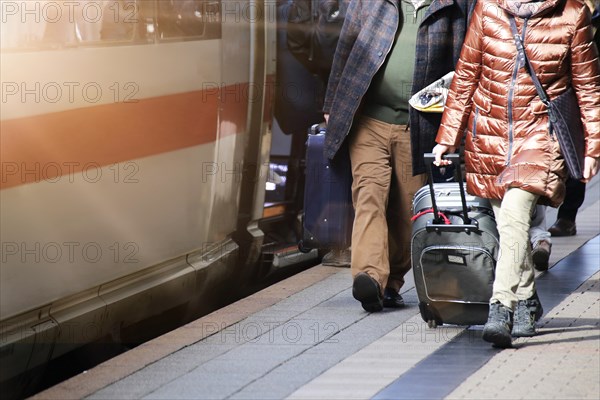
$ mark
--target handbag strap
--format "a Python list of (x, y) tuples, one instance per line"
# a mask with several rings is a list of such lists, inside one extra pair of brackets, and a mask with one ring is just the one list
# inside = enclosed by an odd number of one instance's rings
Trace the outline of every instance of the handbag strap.
[(515, 20), (513, 15), (509, 14), (508, 13), (508, 17), (510, 24), (511, 29), (516, 46), (519, 57), (519, 59), (525, 62), (525, 69), (527, 70), (531, 77), (539, 97), (544, 105), (549, 106), (549, 99), (539, 80), (531, 63), (526, 53), (523, 42), (523, 38), (519, 35)]

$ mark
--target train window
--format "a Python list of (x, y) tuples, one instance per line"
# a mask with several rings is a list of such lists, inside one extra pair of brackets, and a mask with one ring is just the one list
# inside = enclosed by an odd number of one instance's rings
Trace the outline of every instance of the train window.
[(160, 0), (158, 3), (157, 33), (159, 39), (165, 40), (172, 39), (208, 39), (219, 38), (221, 35), (221, 10), (220, 1), (210, 0)]
[(95, 0), (73, 1), (38, 0), (20, 1), (0, 0), (0, 12), (2, 17), (0, 41), (2, 49), (45, 49), (102, 44), (124, 44), (134, 42), (153, 42), (155, 26), (154, 13), (154, 0)]
[(0, 25), (0, 48), (14, 50), (48, 49), (81, 46), (109, 45), (153, 43), (157, 40), (201, 40), (221, 37), (221, 2), (217, 0), (89, 0), (73, 1), (39, 0), (16, 1), (12, 0), (0, 0), (0, 14), (2, 21)]
[(137, 6), (135, 1), (120, 0), (122, 1), (114, 1), (105, 5), (101, 21), (100, 40), (132, 41), (134, 38), (134, 33), (136, 26), (139, 22), (138, 18), (139, 16)]
[(152, 0), (87, 0), (86, 7), (93, 7), (94, 11), (81, 13), (84, 17), (76, 21), (78, 38), (82, 44), (94, 44), (99, 42), (103, 44), (115, 43), (154, 42), (154, 5)]
[(77, 42), (73, 30), (67, 25), (62, 17), (63, 11), (60, 3), (51, 3), (47, 0), (40, 1), (20, 2), (5, 0), (0, 0), (0, 13), (2, 20), (0, 26), (0, 48), (5, 49), (16, 49), (20, 48), (27, 49), (38, 47), (45, 47), (56, 38), (61, 38), (64, 45), (72, 45)]

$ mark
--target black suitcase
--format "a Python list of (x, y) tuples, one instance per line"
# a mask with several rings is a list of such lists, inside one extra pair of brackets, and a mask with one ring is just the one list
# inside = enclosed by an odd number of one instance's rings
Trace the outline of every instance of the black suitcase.
[[(487, 199), (466, 195), (462, 178), (461, 168), (456, 168), (457, 182), (449, 183), (432, 183), (432, 170), (433, 154), (426, 154), (425, 159), (429, 174), (429, 184), (416, 192), (413, 202), (413, 220), (411, 246), (412, 264), (421, 315), (431, 328), (441, 324), (474, 325), (484, 324), (487, 320), (498, 250), (498, 234), (491, 204)], [(459, 166), (458, 154), (445, 156)]]
[(299, 249), (305, 253), (313, 249), (346, 249), (350, 244), (352, 227), (354, 216), (351, 198), (351, 188), (352, 180), (349, 156), (346, 147), (341, 148), (334, 160), (330, 161), (324, 154), (325, 129), (324, 125), (313, 125), (310, 129), (307, 142), (305, 177), (303, 228), (302, 238), (299, 244)]

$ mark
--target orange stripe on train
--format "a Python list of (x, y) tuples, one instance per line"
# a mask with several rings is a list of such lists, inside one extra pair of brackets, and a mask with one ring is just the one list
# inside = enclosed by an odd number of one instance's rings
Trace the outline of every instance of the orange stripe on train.
[(158, 154), (216, 141), (217, 137), (217, 128), (219, 97), (223, 108), (221, 119), (229, 122), (230, 131), (220, 131), (220, 137), (244, 131), (246, 124), (248, 99), (234, 93), (247, 91), (248, 83), (219, 88), (144, 99), (135, 102), (108, 104), (3, 121), (0, 126), (0, 157), (2, 168), (0, 189), (42, 181), (50, 181), (58, 176), (109, 165), (129, 160)]

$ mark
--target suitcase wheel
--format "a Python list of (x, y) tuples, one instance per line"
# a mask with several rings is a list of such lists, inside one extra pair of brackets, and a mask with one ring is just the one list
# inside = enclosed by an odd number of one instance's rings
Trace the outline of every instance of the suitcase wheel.
[(426, 322), (428, 327), (432, 329), (438, 328), (436, 327), (442, 323), (438, 316), (436, 319), (436, 314), (431, 310), (426, 302), (420, 302), (419, 307), (422, 319)]

